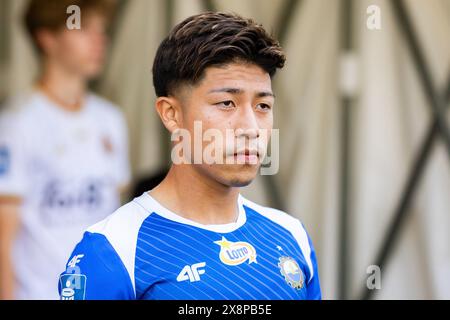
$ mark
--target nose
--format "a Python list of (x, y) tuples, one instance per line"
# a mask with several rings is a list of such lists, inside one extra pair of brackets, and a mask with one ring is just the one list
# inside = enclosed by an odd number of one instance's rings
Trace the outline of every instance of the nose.
[(260, 137), (259, 129), (259, 125), (255, 114), (251, 105), (247, 105), (239, 109), (242, 111), (237, 114), (238, 120), (235, 127), (236, 137), (245, 137), (249, 139), (255, 139)]
[(105, 46), (107, 42), (107, 36), (104, 30), (95, 30), (92, 35), (93, 40), (94, 42), (97, 46), (98, 47), (103, 49)]
[(107, 38), (107, 33), (104, 26), (103, 25), (91, 24), (92, 25), (88, 25), (85, 29), (89, 36), (91, 41), (98, 47), (103, 47), (106, 43), (108, 39)]

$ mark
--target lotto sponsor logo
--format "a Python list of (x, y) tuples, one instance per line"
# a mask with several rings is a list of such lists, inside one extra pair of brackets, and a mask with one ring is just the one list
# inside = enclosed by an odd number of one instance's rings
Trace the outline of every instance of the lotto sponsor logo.
[(221, 249), (219, 255), (219, 257), (222, 263), (233, 266), (240, 265), (248, 260), (249, 264), (256, 262), (256, 258), (257, 254), (255, 249), (250, 243), (241, 241), (235, 242), (228, 241), (224, 236), (222, 239), (213, 243), (220, 245)]

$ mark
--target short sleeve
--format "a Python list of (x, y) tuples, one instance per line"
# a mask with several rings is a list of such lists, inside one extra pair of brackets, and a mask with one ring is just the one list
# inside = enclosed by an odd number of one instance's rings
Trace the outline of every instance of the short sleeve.
[(66, 266), (66, 270), (60, 275), (58, 286), (59, 293), (61, 300), (131, 300), (135, 299), (134, 289), (128, 272), (120, 258), (105, 236), (101, 234), (86, 232), (83, 237), (82, 241), (76, 246)]
[(20, 129), (19, 118), (8, 113), (0, 115), (0, 196), (14, 196), (23, 197), (27, 186), (26, 179), (26, 142)]

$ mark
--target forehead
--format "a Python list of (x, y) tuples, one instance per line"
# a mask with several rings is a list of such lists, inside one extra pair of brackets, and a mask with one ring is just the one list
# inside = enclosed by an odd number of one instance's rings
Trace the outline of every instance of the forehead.
[(95, 9), (92, 9), (84, 13), (83, 19), (81, 19), (81, 23), (85, 25), (86, 26), (95, 24), (99, 24), (106, 25), (108, 21), (106, 17), (102, 12)]
[(215, 87), (237, 87), (243, 89), (252, 90), (271, 91), (271, 79), (269, 74), (260, 67), (252, 63), (238, 62), (234, 62), (221, 66), (212, 66), (205, 69), (203, 79), (199, 82), (198, 87), (206, 90)]
[(64, 25), (59, 28), (56, 32), (68, 37), (72, 35), (76, 36), (84, 33), (84, 31), (89, 31), (94, 29), (99, 30), (105, 30), (108, 26), (109, 23), (105, 15), (98, 11), (93, 9), (85, 12), (80, 21), (81, 23), (81, 29), (69, 29)]

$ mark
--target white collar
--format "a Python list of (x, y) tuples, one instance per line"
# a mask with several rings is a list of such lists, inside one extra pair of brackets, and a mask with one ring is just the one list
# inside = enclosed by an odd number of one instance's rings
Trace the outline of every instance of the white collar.
[(232, 232), (242, 226), (246, 221), (246, 213), (243, 205), (244, 198), (239, 194), (238, 199), (238, 217), (236, 221), (231, 223), (223, 224), (215, 224), (205, 225), (183, 217), (171, 211), (162, 205), (147, 192), (144, 192), (141, 196), (134, 199), (134, 200), (151, 213), (155, 213), (167, 219), (178, 222), (184, 224), (211, 231), (221, 233), (228, 233)]

